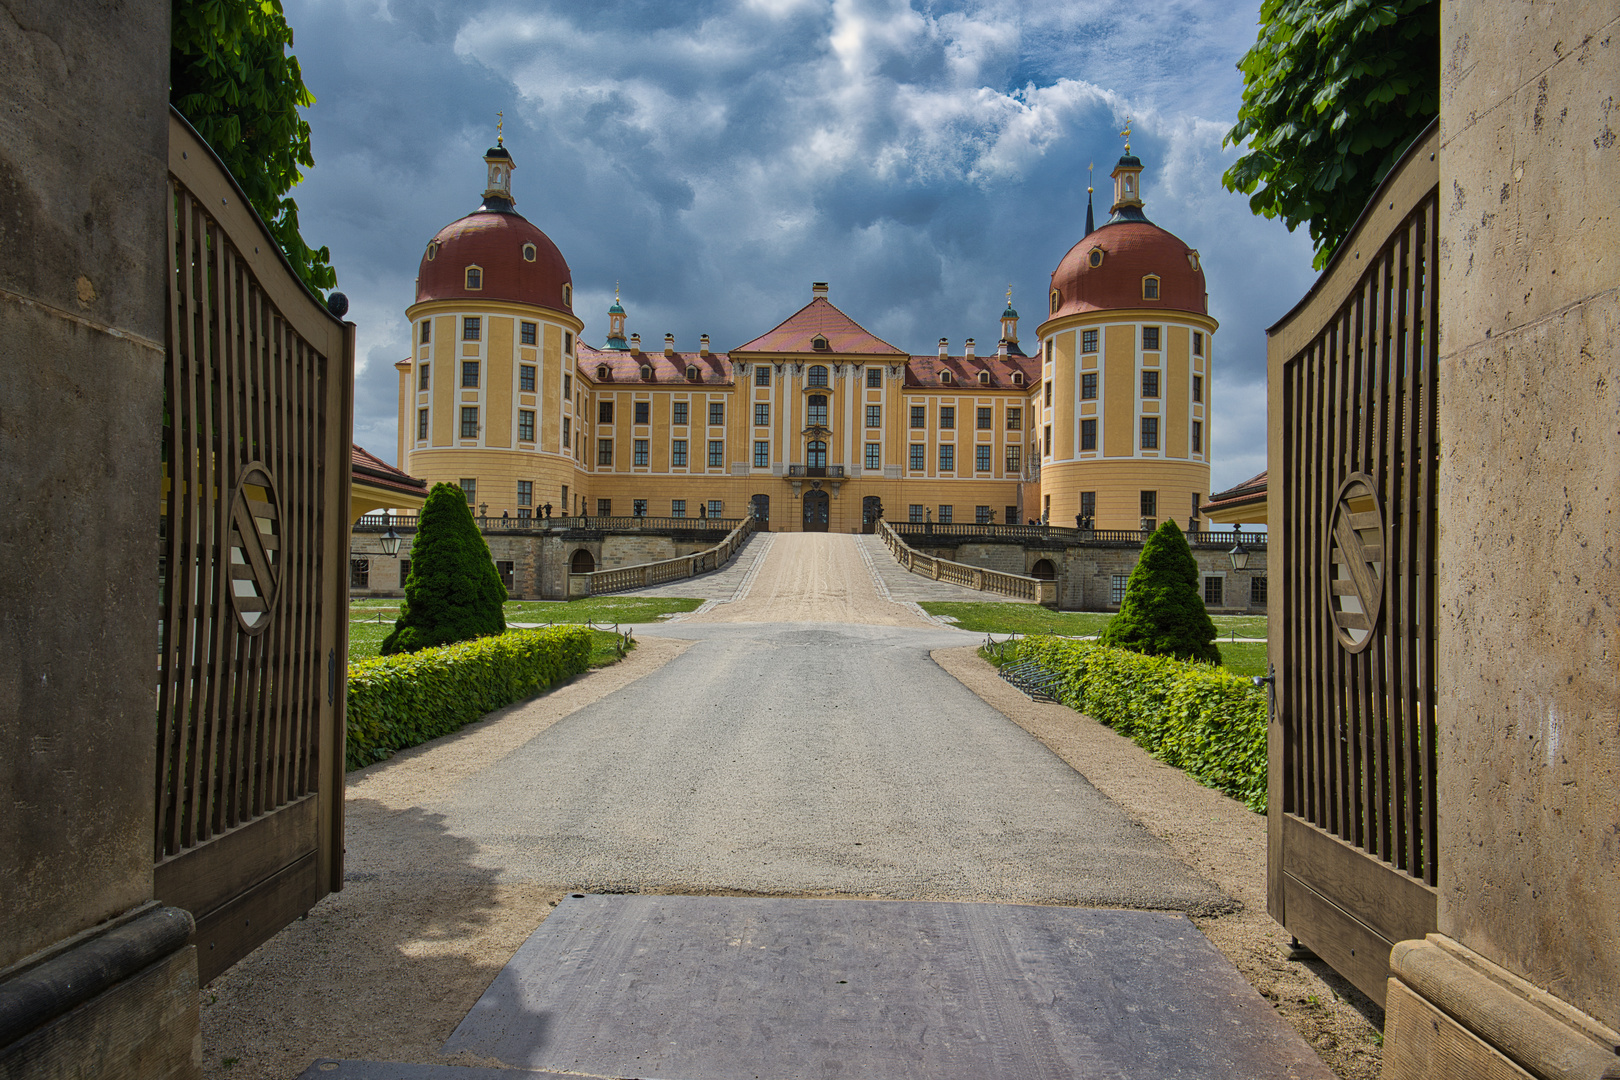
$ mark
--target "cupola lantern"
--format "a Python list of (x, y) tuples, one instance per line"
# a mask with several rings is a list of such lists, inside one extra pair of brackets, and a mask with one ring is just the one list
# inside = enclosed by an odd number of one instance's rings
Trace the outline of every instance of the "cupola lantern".
[[(498, 113), (497, 136), (496, 145), (488, 150), (484, 158), (487, 168), (487, 185), (484, 195), (485, 204), (492, 209), (510, 209), (515, 203), (511, 190), (511, 174), (515, 164), (510, 154), (504, 147), (503, 114)], [(501, 201), (492, 204), (492, 199)]]

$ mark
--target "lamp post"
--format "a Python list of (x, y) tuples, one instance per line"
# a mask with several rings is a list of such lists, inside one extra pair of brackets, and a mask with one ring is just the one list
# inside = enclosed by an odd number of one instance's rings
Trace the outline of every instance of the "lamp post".
[(384, 554), (390, 557), (397, 557), (401, 544), (402, 539), (391, 526), (379, 540)]

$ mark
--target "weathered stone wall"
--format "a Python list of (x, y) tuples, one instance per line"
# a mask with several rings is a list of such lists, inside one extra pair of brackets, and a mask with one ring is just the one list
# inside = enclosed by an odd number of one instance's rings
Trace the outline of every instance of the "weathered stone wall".
[[(0, 564), (0, 786), (7, 809), (0, 816), (0, 988), (4, 986), (9, 1045), (0, 1045), (0, 1076), (199, 1076), (195, 951), (179, 937), (137, 940), (129, 950), (148, 974), (124, 977), (117, 966), (95, 962), (98, 945), (153, 898), (154, 680), (158, 653), (156, 535), (166, 327), (168, 2), (141, 0), (115, 5), (76, 0), (12, 0), (0, 20), (0, 254)], [(72, 973), (53, 981), (41, 971)]]
[(1438, 807), (1441, 851), (1439, 923), (1443, 933), (1607, 1024), (1620, 1029), (1620, 679), (1620, 354), (1620, 113), (1620, 18), (1613, 4), (1457, 4), (1442, 7), (1442, 64), (1439, 424), (1445, 440), (1439, 496)]

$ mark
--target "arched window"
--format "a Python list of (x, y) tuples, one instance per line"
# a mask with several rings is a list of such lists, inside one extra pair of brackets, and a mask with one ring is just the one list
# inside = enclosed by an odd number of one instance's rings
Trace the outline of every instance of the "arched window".
[(699, 368), (695, 365), (688, 365), (686, 372), (686, 377), (691, 381), (695, 382), (700, 381), (700, 375)]
[(1050, 294), (1049, 303), (1050, 301), (1050, 311), (1055, 314), (1060, 307), (1061, 299), (1060, 292), (1054, 288)]
[(813, 365), (809, 368), (807, 384), (813, 387), (828, 387), (828, 368), (823, 365)]
[(1042, 580), (1055, 580), (1055, 565), (1049, 560), (1044, 558), (1039, 560), (1031, 567), (1030, 576)]
[(481, 290), (482, 278), (482, 272), (480, 267), (476, 266), (468, 266), (465, 272), (465, 278), (466, 290), (473, 291)]
[(1160, 284), (1160, 278), (1155, 275), (1146, 275), (1142, 280), (1142, 297), (1147, 300), (1159, 300)]
[(978, 374), (978, 380), (981, 385), (989, 385), (991, 380), (990, 375), (988, 371), (981, 370)]
[(826, 442), (819, 440), (811, 440), (807, 446), (807, 466), (811, 468), (825, 468), (827, 464)]
[(829, 348), (829, 342), (824, 336), (817, 334), (812, 342), (812, 348), (816, 351), (827, 351)]
[(826, 426), (828, 419), (828, 408), (826, 395), (811, 395), (808, 400), (808, 414), (807, 421), (810, 425), (821, 426)]
[(562, 287), (563, 306), (571, 308), (572, 292), (571, 284), (565, 283)]
[(641, 378), (645, 381), (651, 381), (653, 378), (653, 369), (651, 365), (645, 364), (641, 366)]
[(940, 372), (940, 382), (945, 385), (949, 385), (953, 383), (953, 375), (951, 371), (947, 369)]
[(594, 573), (595, 567), (594, 559), (589, 550), (583, 548), (576, 551), (571, 558), (570, 567), (570, 572), (576, 574)]

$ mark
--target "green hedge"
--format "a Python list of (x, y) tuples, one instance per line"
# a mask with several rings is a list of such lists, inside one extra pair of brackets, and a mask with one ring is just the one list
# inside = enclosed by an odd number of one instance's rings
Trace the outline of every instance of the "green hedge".
[(1018, 660), (1029, 660), (1062, 678), (1058, 700), (1133, 739), (1158, 759), (1183, 770), (1200, 782), (1241, 800), (1251, 809), (1264, 814), (1267, 803), (1267, 702), (1264, 692), (1245, 679), (1213, 665), (1145, 655), (1086, 642), (1040, 635), (1019, 644)]
[(580, 624), (509, 632), (418, 652), (359, 660), (348, 666), (346, 766), (351, 770), (376, 762), (396, 751), (445, 735), (495, 710), (525, 698), (586, 669), (593, 643), (590, 628)]

